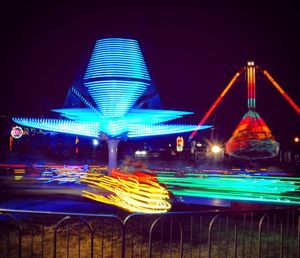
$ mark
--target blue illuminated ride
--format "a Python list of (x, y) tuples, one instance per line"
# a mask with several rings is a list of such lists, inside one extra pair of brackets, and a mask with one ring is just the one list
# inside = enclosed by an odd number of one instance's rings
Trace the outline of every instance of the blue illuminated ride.
[(26, 126), (52, 131), (99, 138), (107, 141), (109, 152), (109, 172), (113, 168), (117, 166), (117, 147), (120, 140), (126, 138), (150, 136), (168, 134), (179, 133), (209, 128), (211, 126), (205, 126), (174, 124), (165, 124), (165, 122), (179, 118), (185, 115), (192, 114), (192, 112), (155, 109), (146, 109), (141, 105), (136, 105), (144, 95), (151, 87), (151, 80), (137, 40), (118, 38), (108, 38), (96, 41), (94, 49), (85, 73), (83, 79), (83, 83), (88, 92), (88, 97), (84, 96), (79, 90), (74, 87), (70, 88), (72, 93), (85, 107), (54, 109), (53, 111), (58, 113), (66, 119), (15, 118), (12, 119), (17, 123)]

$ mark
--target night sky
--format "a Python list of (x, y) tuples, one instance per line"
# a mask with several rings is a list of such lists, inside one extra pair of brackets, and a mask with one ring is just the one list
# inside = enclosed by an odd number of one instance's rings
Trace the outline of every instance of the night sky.
[[(138, 40), (145, 58), (150, 74), (160, 93), (164, 109), (192, 111), (196, 114), (186, 118), (186, 123), (198, 123), (202, 117), (237, 71), (245, 65), (248, 60), (254, 60), (256, 64), (267, 70), (299, 106), (300, 104), (299, 84), (300, 58), (300, 24), (298, 10), (294, 3), (280, 3), (275, 4), (270, 1), (249, 1), (242, 3), (231, 1), (218, 1), (214, 4), (193, 1), (182, 4), (171, 1), (163, 4), (130, 2), (121, 4), (113, 1), (77, 2), (70, 1), (58, 3), (50, 2), (10, 1), (15, 2), (1, 7), (1, 59), (0, 63), (1, 79), (1, 116), (49, 116), (48, 110), (62, 107), (68, 90), (76, 76), (84, 64), (85, 57), (89, 56), (96, 39), (108, 37), (124, 37)], [(300, 120), (297, 114), (270, 83), (261, 74), (257, 83), (257, 110), (280, 142), (287, 142), (300, 133)], [(207, 123), (214, 123), (216, 135), (223, 141), (228, 139), (247, 109), (247, 99), (246, 83), (243, 77), (232, 88)]]

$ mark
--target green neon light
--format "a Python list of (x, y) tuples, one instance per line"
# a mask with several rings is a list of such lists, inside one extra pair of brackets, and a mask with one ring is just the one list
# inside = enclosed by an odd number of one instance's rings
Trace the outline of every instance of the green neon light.
[(290, 177), (262, 176), (256, 176), (240, 174), (232, 174), (228, 175), (224, 174), (215, 174), (187, 173), (179, 177), (177, 172), (166, 172), (159, 171), (157, 177), (159, 182), (164, 184), (170, 192), (175, 195), (182, 196), (202, 197), (213, 198), (237, 200), (250, 201), (266, 202), (290, 204), (300, 204), (300, 178)]

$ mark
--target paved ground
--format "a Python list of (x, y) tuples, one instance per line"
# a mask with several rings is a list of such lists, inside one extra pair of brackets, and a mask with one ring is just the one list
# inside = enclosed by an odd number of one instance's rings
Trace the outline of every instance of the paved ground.
[(116, 207), (91, 200), (80, 196), (79, 194), (75, 195), (71, 195), (69, 191), (63, 192), (65, 191), (57, 192), (53, 191), (45, 192), (29, 190), (17, 191), (5, 190), (1, 190), (0, 193), (1, 194), (0, 201), (0, 209), (10, 209), (21, 210), (42, 211), (65, 212), (85, 213), (108, 214), (114, 214), (124, 216), (128, 213)]

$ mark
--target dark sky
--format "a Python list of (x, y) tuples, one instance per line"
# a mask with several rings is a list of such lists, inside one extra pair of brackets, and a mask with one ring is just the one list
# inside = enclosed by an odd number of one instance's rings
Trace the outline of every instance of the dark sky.
[[(1, 116), (24, 116), (29, 115), (38, 117), (52, 108), (62, 107), (67, 91), (83, 64), (84, 56), (89, 54), (96, 40), (107, 37), (122, 37), (138, 39), (150, 73), (161, 95), (164, 108), (192, 111), (196, 114), (185, 121), (196, 123), (200, 120), (236, 72), (245, 65), (248, 60), (253, 60), (260, 66), (268, 70), (271, 74), (296, 103), (300, 105), (299, 86), (299, 70), (300, 26), (298, 11), (294, 3), (281, 2), (275, 4), (270, 1), (248, 1), (244, 4), (237, 1), (217, 1), (213, 4), (200, 1), (187, 2), (180, 4), (175, 1), (159, 4), (154, 1), (148, 4), (131, 2), (123, 3), (111, 1), (68, 1), (59, 3), (42, 1), (11, 1), (12, 3), (1, 7), (1, 60), (0, 64), (1, 78)], [(260, 76), (257, 85), (257, 110), (279, 140), (286, 139), (300, 133), (299, 115), (295, 112), (270, 83)], [(228, 139), (247, 109), (246, 102), (246, 82), (241, 80), (229, 92), (207, 123), (215, 123), (216, 131), (223, 140)]]

